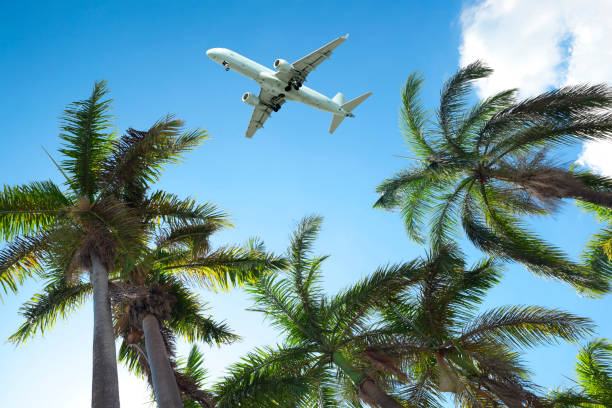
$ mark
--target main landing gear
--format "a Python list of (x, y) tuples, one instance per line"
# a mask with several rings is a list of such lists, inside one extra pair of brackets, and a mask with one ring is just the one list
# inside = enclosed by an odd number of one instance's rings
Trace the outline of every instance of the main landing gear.
[(295, 80), (291, 80), (285, 88), (285, 91), (288, 92), (293, 88), (294, 89), (297, 91), (302, 86), (302, 82)]
[[(271, 107), (272, 108), (274, 112), (278, 112), (280, 110), (281, 106), (282, 105), (278, 103), (274, 103)], [(280, 100), (282, 100), (285, 96), (286, 95), (281, 93), (275, 98), (273, 98), (273, 102)]]
[(228, 62), (227, 61), (223, 61), (222, 64), (225, 68), (226, 71), (229, 71), (230, 70), (230, 66)]

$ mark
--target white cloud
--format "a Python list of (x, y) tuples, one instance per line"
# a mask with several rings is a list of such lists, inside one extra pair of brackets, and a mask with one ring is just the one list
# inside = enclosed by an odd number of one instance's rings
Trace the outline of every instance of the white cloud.
[[(461, 17), (463, 38), (460, 48), (460, 65), (465, 65), (477, 59), (483, 60), (495, 70), (494, 74), (477, 85), (480, 96), (486, 96), (504, 89), (519, 88), (522, 96), (531, 96), (551, 88), (576, 83), (612, 83), (612, 25), (608, 21), (612, 11), (612, 0), (487, 0), (477, 2), (464, 10)], [(612, 142), (586, 142), (577, 162), (612, 177)]]

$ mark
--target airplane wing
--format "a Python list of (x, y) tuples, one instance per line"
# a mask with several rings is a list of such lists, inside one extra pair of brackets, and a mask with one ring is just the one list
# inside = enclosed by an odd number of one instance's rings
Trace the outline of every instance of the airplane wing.
[(336, 48), (348, 38), (348, 33), (346, 35), (330, 42), (317, 50), (293, 63), (293, 69), (289, 72), (284, 73), (282, 72), (277, 72), (276, 75), (280, 79), (286, 82), (293, 80), (301, 83), (305, 81), (307, 75), (331, 55), (333, 50)]
[(279, 108), (286, 100), (282, 97), (277, 96), (266, 91), (262, 88), (259, 94), (259, 98), (260, 102), (254, 109), (247, 129), (245, 135), (247, 138), (251, 138), (258, 129), (262, 128), (264, 123), (273, 111), (275, 107)]

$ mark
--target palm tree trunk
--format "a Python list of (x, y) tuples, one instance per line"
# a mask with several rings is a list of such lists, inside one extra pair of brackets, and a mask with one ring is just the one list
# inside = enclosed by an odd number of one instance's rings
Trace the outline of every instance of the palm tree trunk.
[(359, 394), (362, 399), (374, 408), (405, 408), (400, 404), (383, 390), (370, 378), (366, 377), (359, 385)]
[(178, 387), (167, 354), (165, 345), (160, 331), (160, 327), (157, 319), (153, 314), (148, 314), (143, 318), (142, 325), (145, 336), (145, 343), (148, 360), (151, 372), (153, 387), (157, 402), (159, 408), (182, 408), (183, 406)]
[(543, 201), (553, 201), (563, 199), (574, 199), (592, 203), (593, 204), (605, 207), (612, 208), (612, 192), (608, 191), (599, 191), (596, 189), (588, 187), (581, 179), (572, 173), (564, 170), (553, 168), (548, 169), (539, 169), (532, 171), (522, 171), (514, 168), (515, 172), (497, 170), (487, 174), (497, 179), (514, 183), (521, 186), (532, 193), (535, 197)]
[(441, 392), (445, 392), (458, 393), (458, 381), (457, 376), (453, 373), (451, 369), (440, 353), (435, 352), (435, 357), (438, 364), (439, 374), (439, 383), (438, 390)]
[(93, 346), (92, 400), (92, 408), (120, 408), (116, 353), (108, 286), (108, 270), (96, 255), (91, 255), (90, 279), (93, 289), (94, 323)]
[(373, 408), (404, 408), (395, 399), (390, 396), (383, 390), (369, 377), (355, 368), (341, 353), (336, 351), (333, 354), (332, 358), (334, 362), (352, 381), (358, 389), (359, 397)]

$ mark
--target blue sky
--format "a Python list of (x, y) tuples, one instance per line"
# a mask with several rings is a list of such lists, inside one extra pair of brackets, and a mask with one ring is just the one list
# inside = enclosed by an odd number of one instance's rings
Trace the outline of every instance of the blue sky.
[[(331, 293), (358, 280), (382, 264), (411, 260), (424, 251), (406, 238), (399, 215), (372, 209), (377, 184), (410, 162), (394, 156), (408, 154), (398, 127), (399, 91), (408, 74), (417, 69), (425, 74), (424, 99), (427, 106), (435, 107), (442, 82), (459, 67), (462, 32), (461, 12), (474, 3), (458, 1), (407, 2), (325, 2), (287, 1), (273, 4), (258, 2), (111, 2), (63, 2), (0, 3), (0, 109), (4, 118), (4, 159), (0, 164), (1, 183), (10, 185), (48, 178), (61, 182), (60, 176), (41, 148), (58, 154), (58, 117), (69, 102), (87, 97), (95, 80), (107, 79), (113, 96), (117, 129), (145, 129), (169, 112), (185, 120), (188, 127), (205, 127), (212, 139), (164, 174), (160, 187), (179, 194), (213, 202), (230, 212), (236, 228), (218, 234), (216, 244), (240, 243), (252, 236), (260, 236), (271, 251), (283, 252), (290, 232), (300, 218), (313, 212), (325, 216), (324, 228), (317, 245), (318, 252), (332, 255), (325, 265), (325, 288)], [(91, 303), (46, 334), (19, 348), (0, 342), (0, 393), (6, 406), (76, 407), (89, 405), (91, 374)], [(294, 103), (286, 103), (250, 141), (243, 137), (252, 108), (239, 100), (244, 91), (259, 91), (255, 83), (233, 72), (227, 73), (204, 55), (207, 48), (226, 47), (268, 66), (278, 57), (292, 62), (346, 32), (351, 36), (330, 58), (309, 76), (308, 86), (331, 97), (341, 90), (349, 100), (369, 90), (374, 95), (355, 110), (356, 118), (345, 120), (332, 136), (327, 133), (331, 115)], [(612, 325), (604, 314), (612, 305), (609, 297), (597, 300), (580, 298), (566, 285), (533, 277), (520, 266), (509, 264), (503, 282), (488, 295), (485, 305), (534, 304), (564, 309), (596, 320), (600, 336), (611, 337)], [(279, 340), (257, 313), (244, 311), (250, 303), (240, 290), (226, 295), (200, 291), (210, 303), (212, 315), (226, 320), (244, 339), (240, 344), (204, 350), (212, 378), (256, 345), (273, 344)], [(532, 222), (539, 233), (576, 256), (597, 225), (568, 202), (556, 216)], [(577, 346), (566, 344), (529, 351), (525, 357), (537, 383), (547, 387), (570, 383)], [(17, 296), (6, 296), (0, 308), (0, 338), (6, 339), (21, 323), (17, 308), (41, 286), (28, 281)], [(123, 406), (139, 406), (150, 399), (144, 385), (121, 370), (120, 387)], [(579, 155), (580, 145), (563, 152), (572, 161)], [(466, 245), (471, 261), (481, 256)]]

